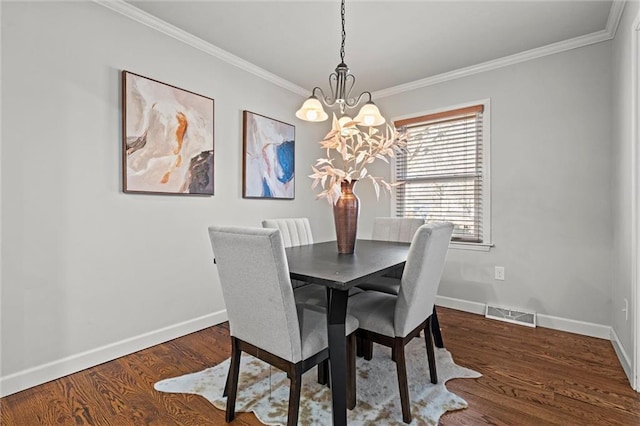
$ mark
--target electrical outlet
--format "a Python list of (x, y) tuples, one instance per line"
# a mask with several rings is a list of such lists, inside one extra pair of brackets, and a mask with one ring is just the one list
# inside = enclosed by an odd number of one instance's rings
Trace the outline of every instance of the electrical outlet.
[(505, 268), (501, 266), (495, 266), (495, 279), (498, 280), (505, 280)]
[(624, 308), (622, 310), (625, 314), (625, 321), (628, 321), (628, 301), (625, 297), (624, 299)]

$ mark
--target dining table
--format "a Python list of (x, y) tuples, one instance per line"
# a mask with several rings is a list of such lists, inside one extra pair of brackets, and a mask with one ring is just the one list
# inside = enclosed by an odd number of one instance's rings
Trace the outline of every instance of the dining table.
[(405, 264), (410, 247), (409, 243), (357, 239), (353, 254), (339, 254), (336, 240), (285, 248), (291, 278), (327, 287), (327, 324), (330, 379), (332, 398), (332, 417), (334, 426), (347, 425), (347, 344), (345, 334), (345, 324), (349, 289), (370, 279), (384, 274)]

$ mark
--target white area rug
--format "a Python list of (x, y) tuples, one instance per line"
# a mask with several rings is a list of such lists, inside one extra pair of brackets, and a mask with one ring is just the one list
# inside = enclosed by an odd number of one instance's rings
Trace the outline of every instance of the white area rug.
[[(447, 411), (462, 409), (468, 406), (464, 400), (446, 389), (445, 382), (455, 378), (476, 378), (482, 376), (478, 372), (456, 365), (446, 349), (435, 349), (439, 384), (431, 385), (424, 339), (416, 338), (406, 346), (407, 370), (413, 420), (411, 425), (437, 425), (439, 417)], [(403, 425), (395, 364), (390, 357), (390, 349), (374, 344), (374, 355), (371, 362), (357, 357), (357, 403), (355, 409), (348, 412), (348, 425), (369, 425), (374, 424)], [(243, 354), (241, 360), (236, 412), (253, 412), (264, 423), (270, 425), (286, 425), (289, 392), (289, 381), (284, 373), (253, 357)], [(160, 381), (155, 384), (155, 389), (163, 392), (200, 394), (223, 411), (226, 407), (226, 399), (222, 395), (227, 375), (229, 363), (228, 359), (218, 365), (199, 372)], [(299, 419), (300, 425), (331, 425), (331, 399), (330, 389), (317, 383), (317, 372), (314, 368), (303, 375), (303, 380)]]

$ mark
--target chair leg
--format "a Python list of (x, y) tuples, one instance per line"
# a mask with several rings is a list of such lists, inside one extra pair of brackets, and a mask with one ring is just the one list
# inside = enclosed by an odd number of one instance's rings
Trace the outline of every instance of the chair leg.
[(436, 384), (438, 381), (436, 367), (434, 348), (432, 338), (432, 323), (433, 317), (430, 317), (427, 321), (425, 328), (425, 340), (428, 360), (431, 382), (431, 383)]
[(231, 375), (231, 366), (230, 364), (229, 370), (225, 384), (225, 386), (223, 392), (223, 397), (227, 397), (228, 396), (228, 392), (229, 382)]
[(317, 369), (318, 376), (317, 379), (318, 384), (325, 385), (329, 384), (328, 383), (328, 360), (325, 360), (318, 364)]
[(363, 338), (363, 353), (365, 360), (369, 361), (372, 359), (373, 345), (373, 341), (369, 339)]
[(364, 340), (360, 335), (356, 336), (356, 355), (359, 357), (363, 357), (364, 355)]
[(297, 366), (293, 366), (293, 373), (289, 376), (290, 380), (290, 391), (288, 413), (287, 426), (296, 426), (298, 423), (298, 419), (300, 399), (301, 387), (302, 376), (301, 369)]
[(237, 339), (233, 337), (231, 339), (232, 347), (232, 351), (230, 367), (227, 380), (228, 390), (227, 388), (228, 393), (226, 411), (225, 419), (227, 423), (231, 422), (235, 416), (235, 407), (237, 392), (239, 372), (241, 351), (238, 348)]
[(351, 410), (355, 408), (356, 402), (356, 339), (355, 334), (352, 334), (347, 337), (347, 366), (346, 370), (347, 374), (347, 408)]
[(394, 341), (393, 352), (395, 356), (400, 396), (400, 400), (402, 409), (403, 422), (407, 423), (411, 423), (412, 419), (410, 408), (410, 404), (405, 357), (404, 350), (404, 346), (402, 338), (395, 338)]
[(431, 319), (431, 328), (436, 347), (440, 348), (444, 348), (444, 345), (438, 319), (435, 305), (434, 305), (432, 314)]

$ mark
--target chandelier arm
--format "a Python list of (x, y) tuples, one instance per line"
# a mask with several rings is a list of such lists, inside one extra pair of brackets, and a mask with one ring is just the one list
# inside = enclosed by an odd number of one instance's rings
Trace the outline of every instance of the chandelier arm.
[(365, 91), (360, 94), (357, 98), (350, 98), (354, 100), (354, 102), (349, 102), (349, 100), (346, 101), (347, 106), (351, 108), (355, 107), (362, 101), (363, 97), (368, 95), (368, 101), (371, 102), (372, 100), (372, 96), (370, 92), (369, 91)]
[(350, 95), (355, 85), (356, 80), (355, 76), (351, 74), (347, 74), (344, 79), (344, 91), (343, 95), (344, 103), (347, 107), (352, 107), (358, 104), (359, 100), (362, 95), (359, 96), (357, 100)]
[(338, 102), (340, 98), (339, 87), (340, 78), (338, 74), (334, 72), (329, 75), (329, 87), (331, 91), (331, 96), (325, 95), (323, 100), (326, 105), (330, 107), (334, 106)]
[[(331, 98), (328, 97), (320, 87), (316, 86), (312, 91), (312, 96), (316, 97), (323, 102), (326, 106), (331, 107), (335, 105), (337, 101), (331, 101)], [(320, 96), (316, 96), (316, 92), (319, 92)]]

